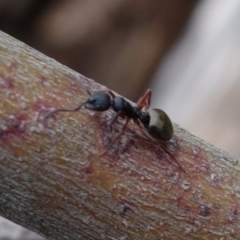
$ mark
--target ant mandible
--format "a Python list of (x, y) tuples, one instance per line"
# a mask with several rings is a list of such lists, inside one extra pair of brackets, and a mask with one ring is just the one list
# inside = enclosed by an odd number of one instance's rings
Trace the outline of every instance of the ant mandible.
[[(126, 119), (125, 123), (122, 128), (118, 135), (113, 139), (106, 149), (101, 155), (104, 155), (109, 147), (118, 140), (125, 130), (131, 118), (137, 126), (138, 125), (147, 138), (155, 142), (162, 143), (159, 141), (168, 141), (172, 138), (173, 134), (173, 126), (171, 121), (167, 114), (163, 111), (159, 109), (152, 109), (148, 110), (150, 104), (151, 98), (151, 91), (149, 88), (144, 95), (140, 98), (135, 106), (134, 106), (124, 98), (116, 95), (111, 91), (107, 90), (99, 91), (91, 93), (92, 92), (87, 91), (90, 96), (87, 100), (75, 108), (73, 109), (64, 109), (64, 108), (55, 110), (46, 115), (45, 119), (49, 117), (58, 112), (75, 112), (81, 109), (84, 105), (86, 109), (97, 111), (105, 111), (111, 108), (116, 112), (116, 114), (110, 123), (110, 130), (114, 122), (120, 117)], [(168, 155), (172, 157), (179, 167), (185, 172), (174, 156), (162, 145), (161, 146)]]

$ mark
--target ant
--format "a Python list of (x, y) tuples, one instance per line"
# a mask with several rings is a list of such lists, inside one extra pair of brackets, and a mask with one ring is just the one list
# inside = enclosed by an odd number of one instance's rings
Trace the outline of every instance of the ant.
[[(150, 104), (151, 98), (151, 91), (149, 88), (144, 95), (139, 99), (135, 107), (124, 98), (116, 95), (110, 90), (106, 90), (94, 92), (87, 91), (90, 96), (87, 100), (75, 108), (73, 109), (66, 109), (64, 108), (55, 110), (46, 115), (45, 118), (46, 119), (58, 112), (75, 112), (79, 110), (84, 106), (87, 109), (100, 112), (105, 111), (111, 108), (116, 112), (116, 114), (110, 123), (110, 130), (112, 130), (112, 126), (115, 121), (120, 117), (126, 119), (125, 123), (122, 128), (122, 129), (107, 147), (105, 151), (100, 156), (104, 155), (109, 147), (118, 140), (125, 130), (131, 118), (137, 126), (138, 125), (147, 138), (155, 142), (159, 143), (161, 141), (168, 141), (172, 138), (173, 134), (173, 126), (171, 121), (167, 114), (163, 110), (157, 109), (152, 109), (148, 110)], [(172, 157), (179, 167), (185, 172), (174, 156), (163, 146), (161, 145), (163, 149), (168, 155)]]

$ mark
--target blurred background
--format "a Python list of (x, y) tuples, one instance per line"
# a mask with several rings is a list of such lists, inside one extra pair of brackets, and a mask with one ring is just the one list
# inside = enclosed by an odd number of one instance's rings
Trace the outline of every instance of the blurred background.
[[(157, 107), (166, 111), (174, 122), (196, 135), (217, 146), (237, 156), (240, 155), (240, 139), (239, 134), (240, 110), (240, 0), (181, 0), (100, 0), (0, 0), (0, 29), (82, 74), (97, 81), (102, 84), (128, 98), (135, 101), (149, 88), (153, 90), (152, 107)], [(41, 240), (41, 237), (2, 218), (0, 218), (0, 240)]]

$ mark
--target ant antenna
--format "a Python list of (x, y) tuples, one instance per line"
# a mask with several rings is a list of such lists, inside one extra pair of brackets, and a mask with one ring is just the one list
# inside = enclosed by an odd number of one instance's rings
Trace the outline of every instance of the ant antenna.
[(65, 108), (55, 110), (47, 114), (44, 118), (45, 120), (54, 114), (60, 112), (75, 112), (81, 109), (84, 104), (85, 106), (86, 102), (86, 101), (84, 102), (75, 108), (73, 109), (63, 109)]

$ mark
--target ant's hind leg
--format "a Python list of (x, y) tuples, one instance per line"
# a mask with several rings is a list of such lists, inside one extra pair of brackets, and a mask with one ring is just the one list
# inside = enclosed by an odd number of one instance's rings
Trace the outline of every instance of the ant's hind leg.
[(150, 89), (148, 89), (143, 96), (139, 99), (137, 103), (137, 107), (141, 109), (145, 108), (145, 112), (147, 110), (151, 102), (151, 96), (152, 94)]
[(109, 125), (110, 129), (111, 132), (112, 130), (112, 126), (114, 122), (119, 118), (117, 117), (121, 117), (124, 118), (124, 116), (123, 111), (122, 113), (121, 111), (117, 113), (111, 121)]
[(165, 147), (165, 145), (164, 147), (161, 143), (161, 148), (172, 158), (182, 171), (186, 173), (186, 172), (177, 160), (173, 155), (173, 154), (168, 151)]
[[(139, 126), (141, 130), (147, 138), (153, 141), (158, 144), (160, 144), (162, 149), (171, 157), (183, 172), (186, 172), (182, 167), (175, 157), (174, 157), (172, 153), (170, 153), (162, 143), (151, 136), (144, 127), (139, 120), (134, 120), (135, 123)], [(168, 159), (167, 160), (168, 162)]]
[(139, 126), (140, 129), (147, 138), (155, 142), (159, 142), (153, 137), (152, 137), (144, 127), (141, 122), (137, 119), (134, 119), (134, 123)]

